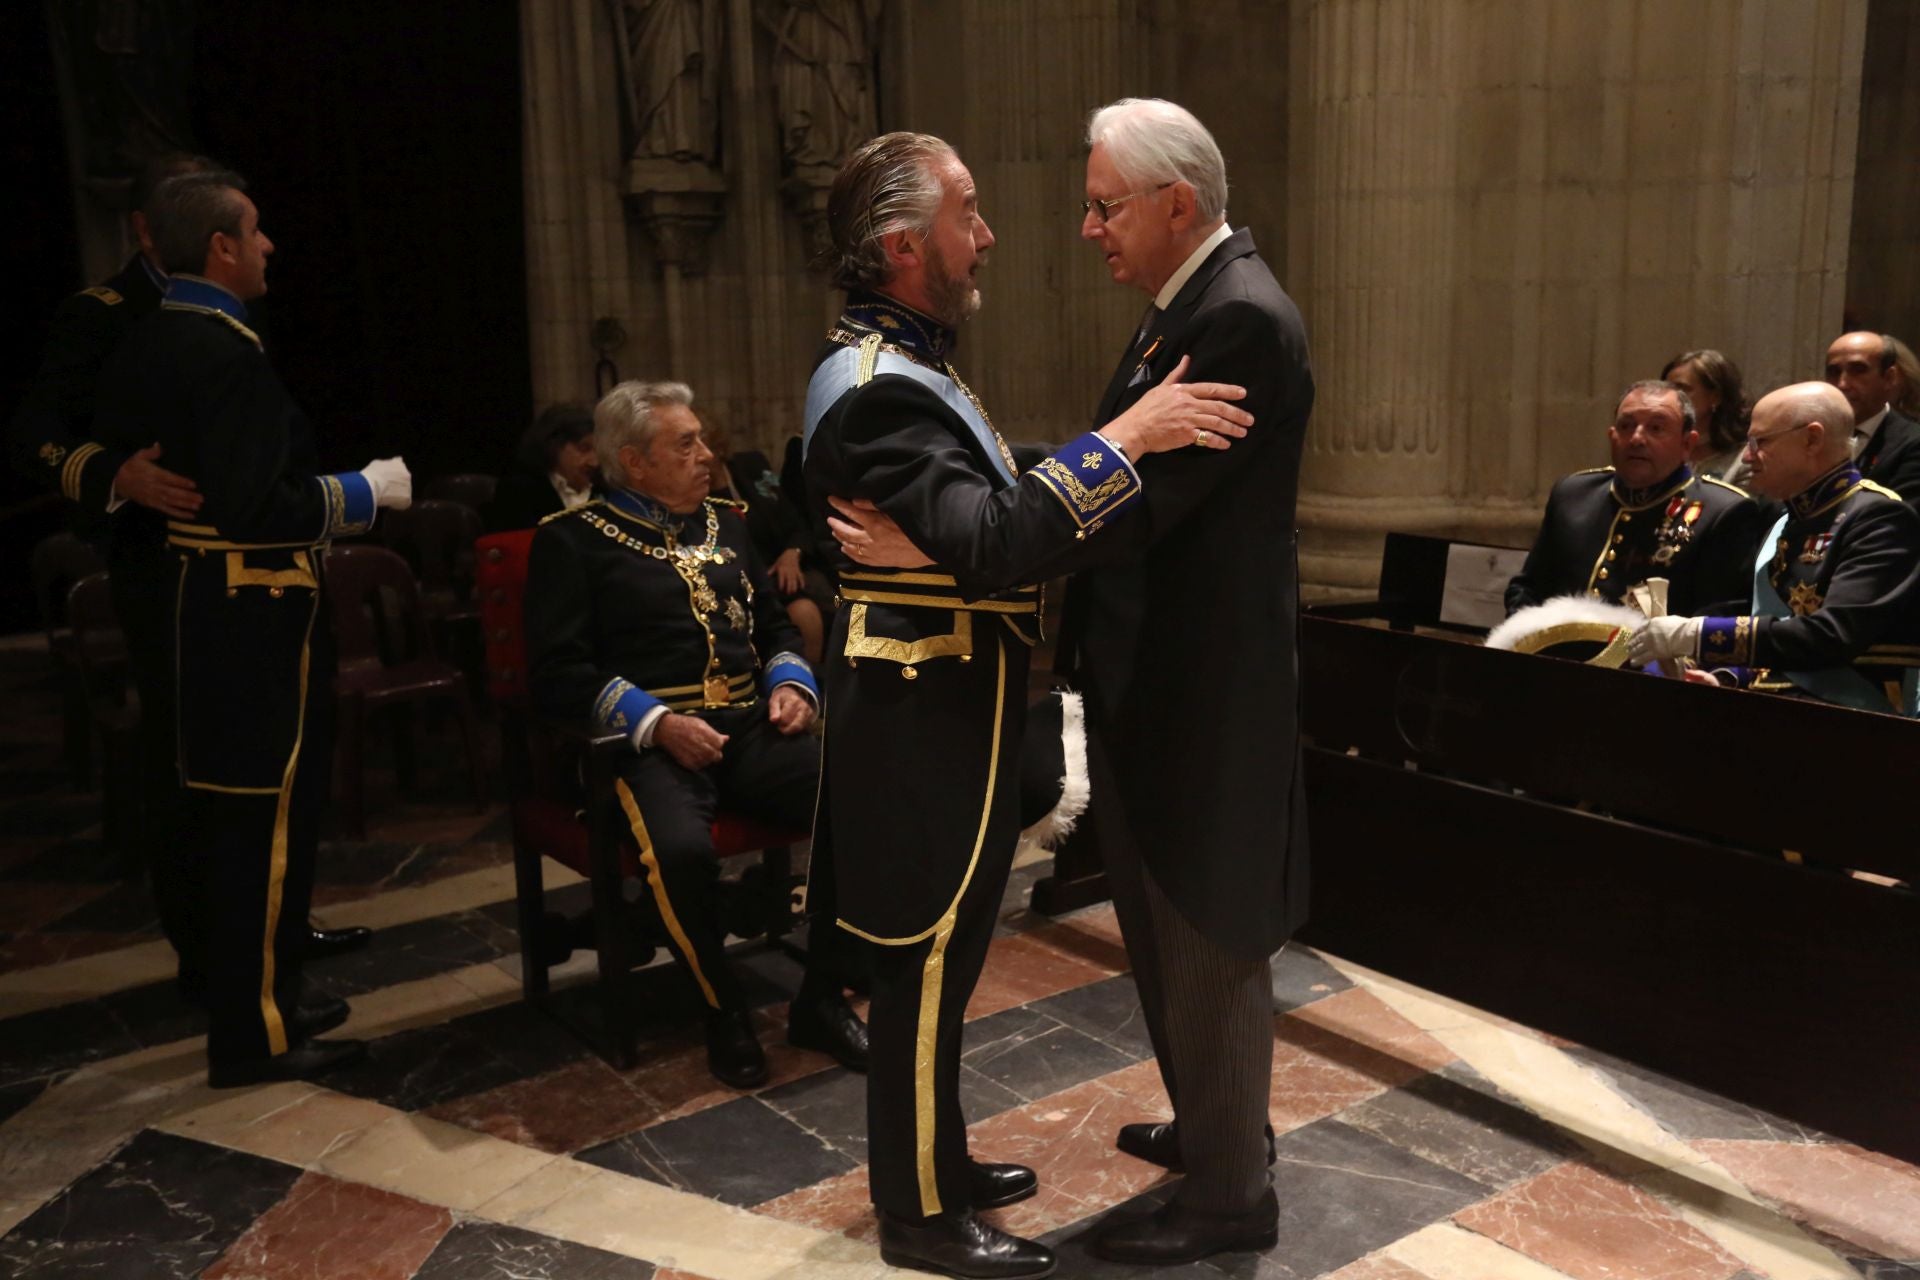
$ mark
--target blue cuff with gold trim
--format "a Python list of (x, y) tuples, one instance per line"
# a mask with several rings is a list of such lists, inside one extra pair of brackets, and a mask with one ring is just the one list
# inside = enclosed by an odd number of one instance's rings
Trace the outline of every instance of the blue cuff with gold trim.
[(357, 470), (318, 477), (326, 499), (327, 521), (322, 537), (362, 533), (371, 527), (376, 512), (371, 482)]
[(1122, 452), (1095, 432), (1087, 432), (1041, 462), (1029, 472), (1053, 492), (1082, 531), (1091, 531), (1133, 505), (1141, 496), (1142, 488), (1137, 472)]
[(603, 687), (595, 701), (592, 718), (599, 727), (630, 734), (652, 708), (664, 705), (660, 700), (639, 689), (626, 679), (616, 677)]
[(816, 679), (810, 666), (805, 659), (794, 653), (784, 651), (775, 655), (766, 665), (762, 679), (763, 694), (770, 696), (774, 689), (786, 684), (799, 686), (817, 706), (819, 702), (819, 693)]
[(1696, 657), (1702, 664), (1718, 667), (1742, 666), (1751, 663), (1754, 619), (1750, 617), (1709, 617), (1703, 620)]

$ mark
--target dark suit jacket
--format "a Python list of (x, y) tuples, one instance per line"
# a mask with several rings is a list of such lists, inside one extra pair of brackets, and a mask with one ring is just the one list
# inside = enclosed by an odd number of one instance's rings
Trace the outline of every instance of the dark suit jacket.
[(1243, 384), (1255, 425), (1227, 451), (1189, 449), (1151, 456), (1140, 463), (1146, 510), (1118, 524), (1094, 550), (1102, 564), (1072, 580), (1057, 665), (1086, 692), (1090, 725), (1115, 771), (1121, 792), (1094, 802), (1121, 806), (1117, 822), (1101, 822), (1103, 839), (1120, 828), (1134, 843), (1160, 886), (1196, 926), (1232, 953), (1250, 957), (1271, 955), (1306, 918), (1308, 864), (1298, 731), (1296, 495), (1304, 439), (1314, 396), (1304, 325), (1243, 229), (1220, 244), (1121, 362), (1100, 402), (1095, 423), (1108, 423), (1150, 390), (1183, 355), (1192, 357), (1189, 380)]
[(1857, 465), (1863, 477), (1897, 493), (1908, 505), (1920, 510), (1920, 424), (1904, 416), (1897, 409), (1891, 409), (1859, 455)]

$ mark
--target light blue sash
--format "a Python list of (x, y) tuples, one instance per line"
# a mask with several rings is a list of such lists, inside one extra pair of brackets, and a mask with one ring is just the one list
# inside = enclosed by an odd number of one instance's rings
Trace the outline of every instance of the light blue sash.
[[(1804, 691), (1823, 701), (1869, 711), (1886, 712), (1893, 709), (1885, 692), (1851, 667), (1814, 670), (1783, 670), (1778, 673)], [(1754, 573), (1754, 614), (1783, 618), (1794, 616), (1792, 610), (1773, 587), (1769, 572), (1776, 548), (1789, 516), (1783, 513), (1762, 542)], [(1920, 689), (1920, 671), (1910, 668), (1903, 673), (1901, 714), (1914, 715)]]
[[(994, 432), (970, 400), (950, 377), (891, 352), (878, 352), (874, 374), (896, 374), (910, 377), (932, 391), (965, 422), (981, 447), (981, 451), (1005, 483), (1011, 485), (1016, 480), (1006, 464)], [(810, 381), (804, 409), (803, 456), (819, 423), (840, 397), (856, 385), (860, 353), (859, 347), (844, 347), (818, 365)]]

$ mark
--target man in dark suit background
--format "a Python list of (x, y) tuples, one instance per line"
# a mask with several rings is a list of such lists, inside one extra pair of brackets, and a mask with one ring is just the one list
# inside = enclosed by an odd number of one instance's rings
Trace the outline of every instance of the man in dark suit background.
[(1862, 476), (1896, 493), (1911, 506), (1920, 509), (1920, 426), (1895, 407), (1907, 393), (1893, 336), (1863, 331), (1844, 334), (1833, 341), (1826, 355), (1825, 380), (1839, 389), (1848, 401), (1855, 420), (1853, 458)]
[[(1307, 858), (1297, 713), (1295, 504), (1299, 465), (1313, 394), (1303, 323), (1244, 231), (1227, 227), (1225, 164), (1210, 134), (1189, 112), (1169, 102), (1124, 99), (1092, 115), (1082, 235), (1099, 249), (1113, 278), (1154, 298), (1098, 406), (1093, 422), (1108, 423), (1129, 409), (1185, 357), (1190, 381), (1241, 385), (1255, 425), (1231, 450), (1180, 449), (1141, 460), (1143, 510), (1065, 554), (1042, 549), (1012, 569), (1023, 582), (1083, 569), (1070, 585), (1057, 666), (1085, 694), (1095, 817), (1113, 898), (1175, 1121), (1124, 1126), (1120, 1149), (1188, 1174), (1170, 1203), (1150, 1216), (1108, 1225), (1093, 1247), (1111, 1260), (1162, 1266), (1276, 1243), (1278, 1207), (1267, 1176), (1266, 1123), (1272, 1048), (1270, 958), (1306, 917)], [(844, 516), (831, 527), (861, 565), (911, 566), (925, 561), (878, 513), (835, 502)]]

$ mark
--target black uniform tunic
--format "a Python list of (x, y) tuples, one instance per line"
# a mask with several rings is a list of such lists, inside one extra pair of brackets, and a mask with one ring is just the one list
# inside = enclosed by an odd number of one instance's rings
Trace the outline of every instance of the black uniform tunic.
[(1559, 480), (1550, 493), (1542, 526), (1521, 573), (1511, 580), (1505, 596), (1508, 613), (1563, 595), (1589, 595), (1619, 604), (1630, 588), (1653, 576), (1669, 579), (1669, 613), (1690, 616), (1738, 606), (1749, 594), (1752, 562), (1762, 533), (1760, 509), (1744, 491), (1710, 476), (1697, 476), (1684, 463), (1676, 473), (1646, 490), (1625, 489), (1610, 466), (1576, 473)]
[(220, 1061), (276, 1055), (290, 1047), (286, 1018), (298, 995), (300, 951), (307, 931), (318, 817), (326, 797), (330, 761), (333, 653), (323, 600), (323, 551), (330, 538), (367, 529), (373, 517), (372, 489), (361, 474), (319, 475), (311, 426), (272, 370), (233, 295), (193, 276), (175, 276), (160, 309), (131, 332), (102, 373), (95, 431), (104, 444), (130, 450), (157, 439), (169, 467), (195, 481), (205, 501), (196, 522), (164, 521), (148, 511), (124, 511), (114, 530), (115, 543), (144, 547), (163, 533), (169, 551), (179, 773), (193, 844), (179, 853), (205, 909), (210, 1059)]
[(1891, 491), (1863, 477), (1850, 462), (1835, 469), (1792, 500), (1768, 542), (1771, 552), (1753, 566), (1753, 603), (1740, 615), (1708, 617), (1703, 624), (1697, 658), (1727, 681), (1757, 688), (1797, 692), (1859, 708), (1913, 713), (1913, 672), (1920, 667), (1920, 517)]
[(1020, 755), (1031, 644), (1038, 638), (1039, 591), (1031, 585), (995, 590), (1017, 576), (1008, 568), (1041, 547), (1074, 547), (1129, 512), (1140, 494), (1139, 480), (1120, 452), (1093, 432), (1016, 474), (1016, 459), (946, 360), (954, 336), (937, 322), (881, 296), (855, 295), (821, 353), (809, 391), (805, 479), (817, 527), (824, 527), (826, 494), (874, 501), (937, 564), (900, 573), (840, 566), (841, 600), (827, 648), (828, 730), (815, 841), (816, 866), (829, 857), (837, 873), (841, 926), (875, 944), (868, 1103), (871, 1191), (876, 1206), (904, 1218), (966, 1210), (968, 1179), (965, 1125), (957, 1090), (963, 1014), (984, 960), (1018, 835)]
[(653, 710), (695, 713), (729, 738), (719, 764), (689, 771), (656, 746), (621, 760), (615, 790), (619, 821), (631, 831), (669, 942), (711, 1008), (745, 1008), (745, 994), (725, 958), (709, 830), (720, 808), (802, 831), (811, 821), (818, 780), (819, 744), (810, 734), (782, 734), (769, 724), (764, 696), (786, 684), (817, 700), (812, 670), (798, 654), (798, 638), (752, 548), (739, 505), (709, 498), (697, 512), (679, 517), (635, 493), (616, 491), (607, 498), (547, 518), (532, 539), (525, 604), (530, 693), (542, 713), (632, 734)]

